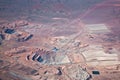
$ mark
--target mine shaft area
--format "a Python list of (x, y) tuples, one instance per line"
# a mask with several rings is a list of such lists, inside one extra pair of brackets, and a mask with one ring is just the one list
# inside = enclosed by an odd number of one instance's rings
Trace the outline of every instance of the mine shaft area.
[(120, 20), (120, 0), (0, 0), (0, 80), (119, 80), (120, 78)]

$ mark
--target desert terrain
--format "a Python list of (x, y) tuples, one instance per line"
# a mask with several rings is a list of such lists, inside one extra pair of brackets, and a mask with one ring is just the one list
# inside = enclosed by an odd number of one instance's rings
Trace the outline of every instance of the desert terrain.
[(0, 80), (119, 80), (120, 78), (120, 0), (0, 0)]

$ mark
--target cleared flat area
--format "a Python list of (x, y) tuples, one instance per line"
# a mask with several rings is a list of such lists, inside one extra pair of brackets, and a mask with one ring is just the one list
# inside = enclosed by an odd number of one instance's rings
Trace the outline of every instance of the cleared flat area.
[(88, 24), (87, 23), (86, 28), (88, 28), (88, 30), (92, 33), (106, 33), (110, 32), (110, 31), (106, 25), (104, 24)]

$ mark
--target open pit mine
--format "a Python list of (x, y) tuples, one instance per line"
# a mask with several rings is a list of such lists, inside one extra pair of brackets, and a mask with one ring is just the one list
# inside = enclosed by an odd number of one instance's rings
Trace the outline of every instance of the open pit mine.
[(0, 80), (120, 80), (120, 0), (0, 0)]

